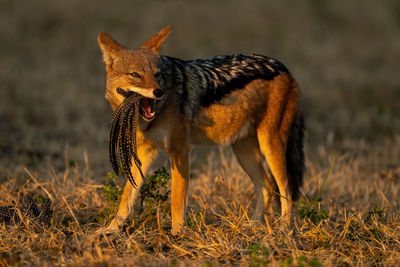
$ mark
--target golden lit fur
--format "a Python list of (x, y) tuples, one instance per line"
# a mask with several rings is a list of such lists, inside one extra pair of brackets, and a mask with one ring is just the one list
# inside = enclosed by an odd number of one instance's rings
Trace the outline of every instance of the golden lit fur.
[[(172, 221), (172, 234), (179, 234), (184, 226), (189, 174), (189, 153), (191, 145), (202, 144), (231, 145), (240, 165), (253, 181), (257, 198), (255, 218), (262, 219), (275, 193), (276, 184), (279, 191), (282, 215), (286, 224), (290, 224), (292, 208), (286, 159), (286, 149), (291, 130), (298, 113), (299, 92), (296, 83), (289, 73), (281, 73), (272, 80), (255, 79), (246, 84), (242, 89), (232, 91), (219, 101), (207, 107), (201, 107), (192, 118), (186, 117), (180, 108), (180, 96), (177, 90), (165, 90), (165, 95), (155, 102), (156, 117), (151, 121), (141, 120), (138, 135), (138, 156), (142, 163), (142, 169), (145, 173), (160, 149), (166, 152), (171, 161), (172, 185), (171, 205)], [(154, 76), (159, 70), (159, 52), (172, 27), (166, 27), (135, 50), (129, 50), (120, 45), (104, 32), (99, 35), (99, 41), (107, 71), (106, 98), (114, 110), (123, 101), (123, 97), (116, 92), (116, 88), (135, 91), (151, 99), (153, 91), (161, 87)], [(143, 181), (134, 166), (132, 170), (138, 187), (134, 189), (130, 183), (126, 184), (117, 215), (106, 230), (115, 231), (119, 229), (131, 212), (135, 200)], [(263, 167), (265, 159), (276, 183), (272, 182)], [(142, 79), (133, 79), (129, 74), (136, 71)]]

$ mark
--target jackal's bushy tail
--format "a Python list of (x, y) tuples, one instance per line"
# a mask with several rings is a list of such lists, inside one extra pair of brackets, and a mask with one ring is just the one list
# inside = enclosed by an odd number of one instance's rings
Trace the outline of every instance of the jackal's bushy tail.
[(304, 159), (303, 142), (304, 135), (305, 125), (304, 119), (299, 110), (297, 113), (293, 124), (292, 124), (287, 144), (286, 157), (287, 172), (289, 181), (289, 186), (292, 198), (295, 201), (299, 197), (300, 189), (303, 183), (303, 175), (305, 167)]

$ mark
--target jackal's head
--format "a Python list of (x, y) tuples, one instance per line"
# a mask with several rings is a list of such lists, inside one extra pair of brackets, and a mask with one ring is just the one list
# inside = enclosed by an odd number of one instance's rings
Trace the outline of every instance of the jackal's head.
[(126, 91), (133, 91), (143, 96), (140, 105), (140, 113), (143, 119), (150, 121), (155, 117), (155, 102), (164, 96), (164, 90), (160, 85), (160, 53), (161, 47), (168, 36), (172, 28), (171, 26), (167, 26), (153, 36), (138, 48), (133, 50), (126, 48), (115, 41), (107, 33), (101, 32), (98, 37), (99, 45), (103, 53), (103, 59), (106, 66), (107, 77), (106, 80), (106, 98), (114, 109), (123, 102), (123, 96), (116, 92), (119, 87)]

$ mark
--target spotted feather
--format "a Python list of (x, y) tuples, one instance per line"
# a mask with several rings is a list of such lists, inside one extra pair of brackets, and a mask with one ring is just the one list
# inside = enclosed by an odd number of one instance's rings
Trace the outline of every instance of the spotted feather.
[(123, 174), (128, 181), (136, 188), (136, 184), (131, 171), (132, 162), (132, 158), (143, 179), (145, 179), (141, 169), (141, 163), (137, 155), (137, 143), (136, 136), (139, 119), (139, 107), (142, 96), (133, 92), (127, 92), (119, 88), (118, 88), (117, 92), (125, 97), (124, 101), (118, 106), (113, 115), (109, 141), (109, 156), (112, 167), (114, 171), (117, 175)]

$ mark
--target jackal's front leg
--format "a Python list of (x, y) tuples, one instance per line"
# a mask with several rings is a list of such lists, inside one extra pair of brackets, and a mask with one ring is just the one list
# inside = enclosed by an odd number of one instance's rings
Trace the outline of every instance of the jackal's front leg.
[(172, 235), (176, 235), (182, 232), (185, 220), (186, 211), (187, 195), (189, 172), (189, 147), (183, 149), (181, 148), (179, 152), (176, 152), (170, 155), (171, 165), (172, 182), (171, 203), (172, 230), (171, 231)]
[[(106, 233), (119, 232), (121, 227), (122, 227), (128, 217), (132, 212), (134, 204), (141, 187), (143, 183), (143, 180), (134, 162), (133, 163), (131, 169), (134, 178), (137, 186), (138, 187), (134, 188), (129, 181), (127, 181), (122, 195), (117, 214), (116, 214), (114, 219), (111, 222), (106, 228), (100, 229), (97, 232), (101, 234)], [(156, 156), (157, 156), (157, 150), (153, 147), (149, 145), (145, 144), (138, 144), (138, 156), (142, 164), (141, 168), (144, 174), (146, 174), (148, 169)]]

